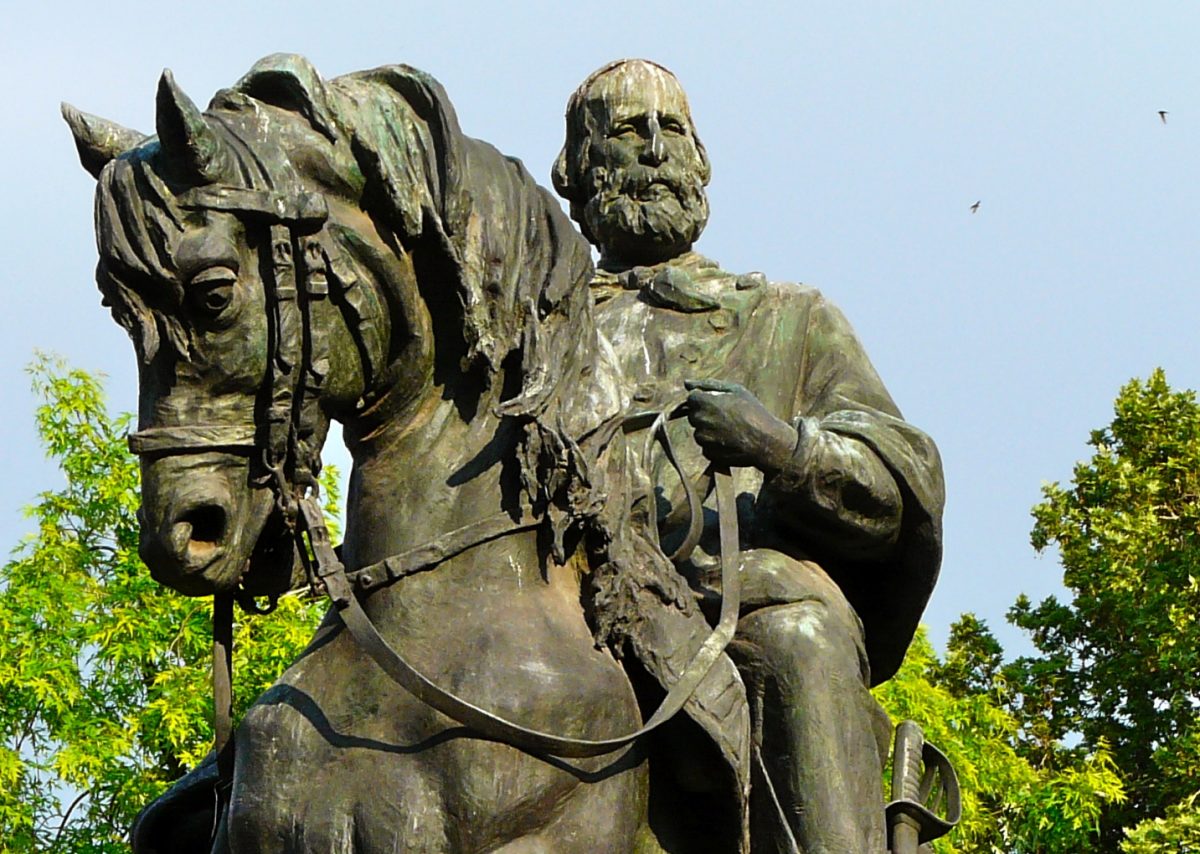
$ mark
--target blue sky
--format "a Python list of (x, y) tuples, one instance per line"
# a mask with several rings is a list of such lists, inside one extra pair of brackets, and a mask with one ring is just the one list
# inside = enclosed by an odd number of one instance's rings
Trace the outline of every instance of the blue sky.
[(101, 306), (93, 282), (92, 179), (81, 169), (57, 107), (60, 100), (151, 133), (156, 78), (166, 66), (198, 103), (238, 78), (259, 56), (278, 51), (303, 52), (326, 76), (402, 61), (433, 73), (448, 89), (465, 131), (519, 157), (544, 184), (562, 139), (565, 99), (583, 76), (613, 57), (646, 56), (671, 67), (683, 82), (713, 164), (711, 223), (697, 248), (731, 268), (816, 285), (846, 312), (907, 419), (934, 435), (945, 459), (948, 496), (943, 576), (925, 620), (939, 643), (962, 610), (984, 616), (1012, 650), (1025, 648), (1002, 615), (1020, 591), (1038, 597), (1058, 589), (1058, 564), (1028, 547), (1029, 513), (1043, 481), (1068, 479), (1090, 430), (1106, 424), (1119, 386), (1162, 365), (1175, 387), (1200, 386), (1197, 201), (1200, 130), (1200, 6), (1181, 4), (1054, 3), (762, 4), (748, 10), (721, 3), (496, 4), (366, 3), (214, 3), (12, 4), (0, 40), (0, 71), (8, 84), (0, 157), (0, 224), (6, 309), (1, 316), (4, 477), (0, 492), (0, 542), (12, 546), (31, 528), (20, 509), (60, 478), (37, 448), (25, 367), (36, 347), (61, 354), (74, 366), (106, 373), (114, 409), (135, 408), (136, 370), (131, 346)]

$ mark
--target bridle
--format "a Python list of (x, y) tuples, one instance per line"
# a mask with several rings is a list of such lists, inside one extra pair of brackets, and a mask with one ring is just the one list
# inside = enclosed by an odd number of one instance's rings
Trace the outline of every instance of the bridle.
[[(325, 237), (326, 207), (322, 198), (301, 193), (284, 194), (222, 187), (204, 187), (186, 192), (184, 206), (233, 212), (245, 221), (269, 227), (271, 262), (263, 285), (270, 314), (270, 355), (261, 393), (267, 402), (264, 423), (252, 425), (197, 425), (147, 428), (129, 435), (129, 449), (137, 455), (166, 455), (219, 451), (247, 454), (261, 462), (264, 474), (257, 485), (271, 489), (314, 592), (326, 595), (356, 642), (388, 676), (431, 707), (484, 736), (535, 754), (570, 758), (593, 757), (615, 752), (659, 727), (680, 711), (732, 639), (738, 617), (741, 567), (734, 496), (729, 468), (713, 467), (719, 516), (723, 594), (719, 621), (644, 725), (635, 731), (613, 738), (596, 740), (567, 737), (530, 729), (468, 702), (430, 680), (387, 643), (363, 609), (359, 596), (436, 566), (476, 545), (543, 524), (541, 518), (526, 509), (516, 518), (507, 510), (451, 531), (422, 546), (348, 572), (330, 542), (314, 473), (319, 467), (319, 449), (308, 446), (306, 432), (315, 422), (322, 381), (328, 368), (328, 340), (312, 323), (311, 306), (328, 297), (337, 266), (336, 249)], [(243, 594), (224, 593), (214, 596), (214, 656), (215, 742), (219, 773), (226, 789), (231, 781), (233, 757), (231, 667), (233, 605), (235, 598), (247, 611), (262, 612)], [(682, 479), (693, 519), (684, 545), (671, 559), (684, 560), (700, 536), (701, 506), (693, 485), (680, 469), (667, 437), (666, 423), (677, 411), (653, 412), (644, 454), (659, 440)], [(626, 430), (645, 429), (645, 414), (626, 418)], [(351, 322), (351, 335), (362, 335)]]
[[(319, 395), (328, 365), (326, 337), (314, 334), (309, 318), (310, 304), (329, 295), (329, 255), (322, 237), (328, 211), (323, 198), (302, 193), (282, 194), (259, 190), (205, 186), (187, 191), (180, 200), (182, 207), (232, 212), (248, 223), (264, 225), (269, 231), (270, 271), (263, 282), (270, 318), (270, 350), (262, 390), (266, 405), (265, 423), (250, 425), (199, 424), (144, 428), (127, 437), (131, 452), (142, 457), (208, 452), (246, 453), (262, 469), (255, 485), (271, 487), (284, 522), (299, 545), (301, 507), (309, 503), (319, 511), (319, 487), (314, 473), (319, 470), (319, 448), (306, 447), (302, 430), (316, 422)], [(281, 590), (270, 596), (270, 605), (261, 609), (245, 591), (214, 594), (213, 612), (214, 745), (223, 789), (232, 779), (232, 657), (234, 601), (250, 614), (270, 612)], [(318, 516), (320, 528), (324, 530), (323, 517)]]

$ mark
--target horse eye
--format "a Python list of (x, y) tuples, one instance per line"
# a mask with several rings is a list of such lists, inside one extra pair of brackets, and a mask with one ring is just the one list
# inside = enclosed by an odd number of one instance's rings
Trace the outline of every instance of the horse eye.
[(219, 315), (232, 301), (237, 274), (228, 267), (217, 266), (204, 269), (191, 278), (190, 287), (195, 302), (208, 313), (213, 316)]
[(206, 291), (203, 297), (203, 306), (214, 313), (218, 313), (228, 306), (232, 298), (232, 288), (229, 286), (217, 286)]

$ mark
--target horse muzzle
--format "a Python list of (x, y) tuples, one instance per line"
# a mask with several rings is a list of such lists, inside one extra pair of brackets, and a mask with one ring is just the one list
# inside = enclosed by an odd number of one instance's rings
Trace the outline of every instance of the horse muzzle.
[(243, 455), (219, 452), (201, 452), (142, 458), (142, 506), (138, 514), (141, 527), (139, 554), (155, 580), (186, 595), (201, 596), (237, 589), (259, 536), (273, 506), (273, 496), (269, 489), (255, 488), (249, 482), (249, 459)]

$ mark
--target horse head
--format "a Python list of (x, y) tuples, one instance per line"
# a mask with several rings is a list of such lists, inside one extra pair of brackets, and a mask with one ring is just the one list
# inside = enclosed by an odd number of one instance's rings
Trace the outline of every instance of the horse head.
[[(286, 590), (295, 570), (290, 536), (295, 497), (314, 484), (329, 420), (343, 420), (352, 442), (400, 419), (430, 394), (456, 402), (465, 416), (518, 421), (532, 503), (574, 502), (591, 489), (577, 440), (618, 409), (612, 389), (594, 380), (597, 348), (585, 286), (590, 270), (587, 247), (521, 166), (462, 134), (438, 84), (420, 73), (399, 65), (325, 82), (303, 58), (278, 54), (263, 61), (201, 112), (164, 71), (157, 97), (157, 135), (149, 138), (64, 106), (84, 166), (97, 178), (98, 283), (116, 319), (129, 331), (140, 359), (139, 429), (129, 441), (142, 460), (141, 554), (156, 579), (191, 596), (241, 589), (256, 594)], [(472, 434), (491, 438), (486, 425)]]
[(64, 106), (85, 167), (97, 177), (98, 283), (117, 320), (131, 333), (140, 361), (139, 429), (129, 442), (142, 461), (141, 555), (156, 579), (191, 596), (244, 588), (248, 593), (278, 593), (290, 586), (294, 564), (287, 522), (291, 496), (314, 484), (329, 420), (366, 408), (381, 381), (383, 359), (404, 355), (410, 382), (421, 382), (422, 335), (410, 334), (389, 354), (393, 314), (383, 305), (379, 287), (399, 295), (411, 277), (400, 255), (345, 235), (363, 231), (358, 202), (363, 182), (339, 177), (338, 161), (350, 159), (347, 143), (317, 115), (306, 119), (294, 105), (273, 106), (250, 95), (255, 88), (293, 86), (276, 100), (315, 88), (317, 77), (275, 67), (248, 76), (237, 88), (220, 93), (205, 115), (164, 71), (157, 90), (157, 135), (148, 138)]

